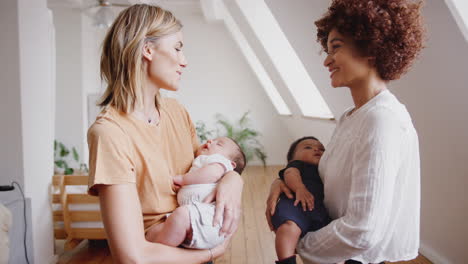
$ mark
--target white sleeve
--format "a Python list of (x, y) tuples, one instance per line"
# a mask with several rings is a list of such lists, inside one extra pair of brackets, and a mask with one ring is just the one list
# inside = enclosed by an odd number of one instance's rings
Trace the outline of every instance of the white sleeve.
[(231, 171), (233, 171), (233, 167), (230, 160), (223, 156), (223, 155), (218, 154), (214, 154), (212, 155), (202, 155), (198, 157), (200, 160), (201, 167), (214, 163), (218, 163), (222, 165), (225, 169), (225, 173)]
[(342, 217), (335, 220), (325, 227), (315, 232), (310, 232), (298, 243), (297, 250), (305, 263), (335, 263), (358, 256), (374, 246), (383, 239), (391, 217), (390, 212), (395, 186), (395, 181), (401, 161), (402, 144), (406, 132), (394, 114), (389, 110), (381, 108), (372, 113), (370, 118), (365, 121), (360, 138), (354, 148), (352, 160), (353, 166), (351, 173), (351, 183), (349, 199), (346, 214)]

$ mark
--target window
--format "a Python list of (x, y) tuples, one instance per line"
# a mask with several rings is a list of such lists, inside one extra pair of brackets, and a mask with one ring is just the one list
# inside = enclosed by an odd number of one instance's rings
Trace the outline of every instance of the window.
[(262, 85), (267, 94), (277, 111), (281, 115), (291, 115), (291, 112), (287, 105), (282, 98), (273, 82), (261, 63), (253, 50), (247, 41), (229, 12), (221, 1), (216, 3), (219, 3), (218, 9), (222, 14), (225, 23), (228, 29), (239, 46), (244, 55), (252, 69)]
[(261, 43), (274, 64), (299, 107), (303, 115), (309, 117), (330, 119), (334, 118), (332, 113), (327, 104), (323, 98), (294, 50), (290, 44), (270, 10), (264, 1), (250, 0), (237, 0), (236, 2)]

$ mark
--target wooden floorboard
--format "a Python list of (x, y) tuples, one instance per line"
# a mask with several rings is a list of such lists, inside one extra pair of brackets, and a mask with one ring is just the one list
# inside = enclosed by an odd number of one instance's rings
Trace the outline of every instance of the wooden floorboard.
[[(226, 253), (220, 258), (216, 260), (215, 264), (272, 264), (276, 259), (274, 240), (274, 233), (270, 231), (264, 215), (266, 198), (268, 194), (271, 182), (276, 178), (280, 167), (276, 166), (269, 166), (265, 168), (260, 166), (252, 166), (246, 168), (243, 177), (245, 182), (243, 195), (242, 199), (243, 203), (243, 211), (238, 230), (233, 237), (230, 245)], [(72, 251), (63, 251), (63, 241), (56, 241), (57, 250), (56, 254), (60, 255), (58, 264), (109, 264), (113, 262), (108, 248), (105, 243), (89, 243), (85, 241)], [(414, 260), (403, 262), (395, 262), (395, 264), (433, 264), (427, 259), (421, 255)], [(300, 260), (297, 263), (302, 264)]]

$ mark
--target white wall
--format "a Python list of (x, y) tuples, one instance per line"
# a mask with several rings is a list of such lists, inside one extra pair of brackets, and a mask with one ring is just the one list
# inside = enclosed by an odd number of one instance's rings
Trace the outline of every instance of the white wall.
[(84, 125), (85, 112), (82, 111), (83, 105), (83, 78), (82, 67), (83, 63), (82, 48), (82, 12), (78, 9), (74, 9), (66, 7), (54, 7), (53, 11), (56, 33), (56, 101), (55, 122), (55, 138), (70, 148), (75, 146), (81, 158), (83, 155), (83, 150), (86, 146), (83, 141), (85, 128)]
[[(12, 1), (8, 0), (0, 3), (0, 13), (2, 38), (0, 52), (1, 56), (0, 71), (2, 83), (1, 87), (4, 94), (1, 98), (1, 107), (0, 118), (4, 128), (1, 145), (1, 153), (2, 184), (8, 184), (13, 180), (17, 181), (22, 185), (26, 196), (31, 199), (31, 210), (32, 226), (27, 227), (32, 231), (33, 238), (28, 240), (28, 244), (34, 248), (34, 252), (29, 252), (31, 263), (50, 263), (53, 257), (53, 241), (52, 218), (50, 212), (48, 190), (51, 180), (53, 161), (53, 96), (51, 36), (52, 32), (50, 17), (45, 0), (31, 2), (26, 0)], [(20, 192), (15, 189), (15, 195), (20, 196)]]
[[(90, 16), (82, 15), (81, 20), (81, 48), (82, 54), (81, 58), (82, 86), (81, 93), (82, 99), (81, 106), (84, 110), (82, 118), (82, 131), (81, 129), (83, 151), (81, 156), (83, 162), (88, 163), (88, 148), (86, 135), (87, 135), (88, 126), (94, 122), (94, 118), (88, 119), (89, 114), (86, 109), (88, 109), (88, 94), (94, 94), (103, 92), (105, 88), (105, 83), (101, 82), (100, 71), (101, 45), (107, 31), (107, 29), (103, 29), (97, 28), (92, 25), (93, 22)], [(89, 101), (94, 110), (95, 108), (96, 101)]]
[[(0, 89), (2, 93), (0, 97), (0, 122), (2, 125), (2, 135), (0, 139), (0, 169), (1, 173), (0, 178), (0, 185), (4, 185), (11, 184), (12, 181), (16, 181), (22, 185), (24, 181), (23, 170), (23, 166), (21, 130), (20, 77), (19, 64), (19, 51), (17, 1), (13, 0), (0, 1), (0, 32), (2, 32), (2, 39), (0, 42)], [(11, 194), (7, 193), (0, 193), (0, 200), (4, 201)]]
[[(22, 118), (21, 91), (20, 53), (18, 15), (18, 2), (14, 0), (0, 1), (0, 32), (2, 32), (2, 41), (0, 41), (0, 87), (2, 94), (0, 97), (0, 122), (2, 125), (2, 135), (0, 139), (0, 169), (1, 173), (0, 178), (0, 185), (10, 185), (13, 181), (17, 182), (24, 190), (25, 182), (23, 160)], [(10, 262), (25, 262), (25, 253), (23, 243), (24, 226), (23, 213), (23, 202), (21, 193), (15, 184), (15, 190), (7, 192), (0, 192), (0, 202), (4, 205), (11, 211), (13, 219), (12, 225), (9, 231), (9, 241), (10, 245), (9, 256)], [(33, 248), (31, 236), (31, 222), (26, 220), (28, 224), (27, 243), (28, 255), (31, 260), (33, 254)], [(30, 203), (26, 210), (27, 214), (30, 215)], [(31, 199), (27, 199), (29, 203)]]
[(419, 135), (420, 142), (422, 173), (421, 236), (422, 246), (421, 251), (429, 257), (436, 263), (465, 263), (468, 258), (466, 247), (468, 243), (468, 228), (466, 224), (468, 217), (468, 203), (465, 188), (468, 184), (468, 116), (468, 111), (466, 107), (466, 101), (468, 97), (468, 46), (447, 7), (443, 1), (432, 0), (427, 2), (424, 12), (429, 38), (420, 60), (406, 77), (399, 81), (392, 84), (393, 90), (408, 107)]
[[(69, 148), (75, 146), (80, 156), (80, 162), (88, 163), (88, 156), (86, 135), (89, 124), (87, 108), (88, 106), (88, 95), (102, 92), (103, 86), (100, 79), (99, 67), (101, 51), (101, 43), (107, 29), (100, 29), (93, 26), (91, 17), (69, 4), (62, 4), (54, 3), (53, 12), (56, 27), (57, 63), (57, 74), (56, 121), (55, 125), (56, 139), (62, 142)], [(73, 166), (79, 166), (73, 163)]]
[(53, 59), (54, 55), (52, 49), (53, 43), (52, 39), (53, 35), (52, 16), (48, 9), (46, 0), (34, 1), (18, 0), (20, 64), (21, 83), (22, 138), (23, 142), (23, 160), (25, 191), (26, 196), (31, 197), (33, 242), (34, 248), (34, 263), (51, 263), (54, 257), (53, 252), (53, 228), (49, 197), (49, 188), (52, 178), (53, 171), (54, 103)]

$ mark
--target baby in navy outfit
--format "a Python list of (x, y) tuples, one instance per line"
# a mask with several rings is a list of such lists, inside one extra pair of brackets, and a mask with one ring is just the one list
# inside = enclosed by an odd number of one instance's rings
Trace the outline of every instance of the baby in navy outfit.
[(331, 221), (323, 202), (324, 196), (323, 184), (318, 172), (318, 164), (322, 155), (325, 150), (323, 145), (317, 138), (309, 136), (301, 138), (295, 141), (290, 147), (287, 155), (288, 165), (279, 172), (279, 176), (284, 182), (295, 194), (295, 198), (290, 199), (284, 194), (281, 195), (276, 207), (276, 209), (271, 219), (276, 235), (275, 245), (279, 264), (296, 264), (295, 250), (298, 240), (308, 232), (317, 230), (327, 225)]

